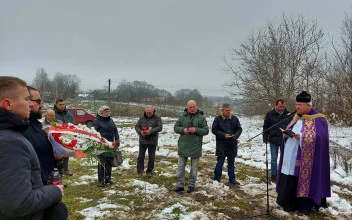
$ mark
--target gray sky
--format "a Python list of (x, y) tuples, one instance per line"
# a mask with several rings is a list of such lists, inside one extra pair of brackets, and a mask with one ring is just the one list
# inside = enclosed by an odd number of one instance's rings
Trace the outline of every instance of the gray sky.
[(166, 89), (172, 93), (181, 88), (198, 88), (203, 95), (228, 95), (222, 87), (229, 78), (222, 70), (225, 66), (222, 57), (229, 54), (230, 50), (246, 40), (251, 33), (265, 26), (268, 20), (280, 21), (284, 12), (287, 16), (300, 14), (308, 18), (317, 21), (328, 37), (338, 38), (345, 14), (352, 11), (350, 0), (206, 0), (114, 0), (60, 0), (0, 0), (0, 75), (10, 75), (19, 77), (31, 84), (37, 68), (44, 67), (51, 77), (57, 72), (77, 74), (81, 80), (81, 89), (97, 89), (107, 85), (107, 79), (112, 79), (112, 87), (115, 88), (121, 80), (132, 81), (136, 80), (145, 81), (161, 89)]

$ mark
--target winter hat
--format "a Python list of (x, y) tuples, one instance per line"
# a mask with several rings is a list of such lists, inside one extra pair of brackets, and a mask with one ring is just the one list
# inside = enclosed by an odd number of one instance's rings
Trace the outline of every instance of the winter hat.
[(296, 96), (296, 102), (300, 102), (307, 103), (311, 102), (311, 95), (305, 91), (302, 91), (301, 93)]
[(102, 113), (106, 110), (110, 110), (111, 109), (107, 106), (105, 105), (101, 107), (100, 108), (98, 111), (98, 115), (100, 115), (100, 117)]

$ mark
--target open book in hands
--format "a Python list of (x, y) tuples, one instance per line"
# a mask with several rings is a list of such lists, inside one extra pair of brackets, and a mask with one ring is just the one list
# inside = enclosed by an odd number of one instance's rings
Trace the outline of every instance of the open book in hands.
[(294, 137), (295, 133), (291, 130), (285, 130), (281, 128), (279, 129), (285, 134), (292, 138)]

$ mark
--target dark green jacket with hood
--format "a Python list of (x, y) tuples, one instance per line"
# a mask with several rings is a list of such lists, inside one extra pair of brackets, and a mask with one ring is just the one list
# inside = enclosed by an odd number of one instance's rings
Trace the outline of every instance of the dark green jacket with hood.
[[(174, 131), (180, 135), (178, 142), (178, 155), (181, 157), (192, 157), (197, 158), (202, 156), (202, 143), (203, 137), (209, 133), (209, 128), (205, 117), (202, 111), (198, 110), (195, 114), (189, 114), (186, 108), (185, 110), (174, 126)], [(191, 134), (184, 134), (184, 128), (188, 128), (190, 127), (195, 127), (196, 129), (195, 133)]]

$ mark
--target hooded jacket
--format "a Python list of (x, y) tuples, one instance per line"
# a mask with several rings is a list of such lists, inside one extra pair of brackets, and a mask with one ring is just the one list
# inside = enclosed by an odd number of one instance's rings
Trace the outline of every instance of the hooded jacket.
[(61, 190), (55, 186), (43, 186), (40, 165), (36, 153), (29, 141), (22, 135), (23, 131), (27, 128), (27, 124), (12, 113), (0, 108), (0, 182), (0, 220), (37, 220), (42, 219), (43, 210), (61, 201), (62, 197)]
[[(202, 156), (202, 143), (203, 137), (209, 133), (209, 128), (205, 116), (203, 116), (203, 111), (198, 110), (195, 114), (189, 114), (186, 108), (181, 116), (177, 121), (174, 126), (174, 132), (180, 135), (178, 142), (178, 155), (181, 157), (192, 157), (197, 158)], [(184, 128), (188, 128), (190, 127), (195, 127), (196, 129), (195, 133), (191, 134), (184, 134)]]
[(73, 117), (68, 111), (65, 105), (65, 109), (62, 111), (61, 111), (54, 105), (53, 109), (55, 112), (56, 121), (57, 120), (59, 120), (65, 123), (71, 123), (73, 124), (74, 122)]
[[(136, 131), (139, 135), (139, 142), (140, 144), (157, 145), (158, 143), (158, 133), (163, 130), (162, 129), (162, 119), (155, 114), (155, 109), (154, 112), (152, 116), (148, 117), (144, 111), (144, 116), (140, 117), (138, 121), (135, 126)], [(141, 134), (141, 132), (145, 126), (146, 127), (150, 130), (150, 135), (143, 137)]]

